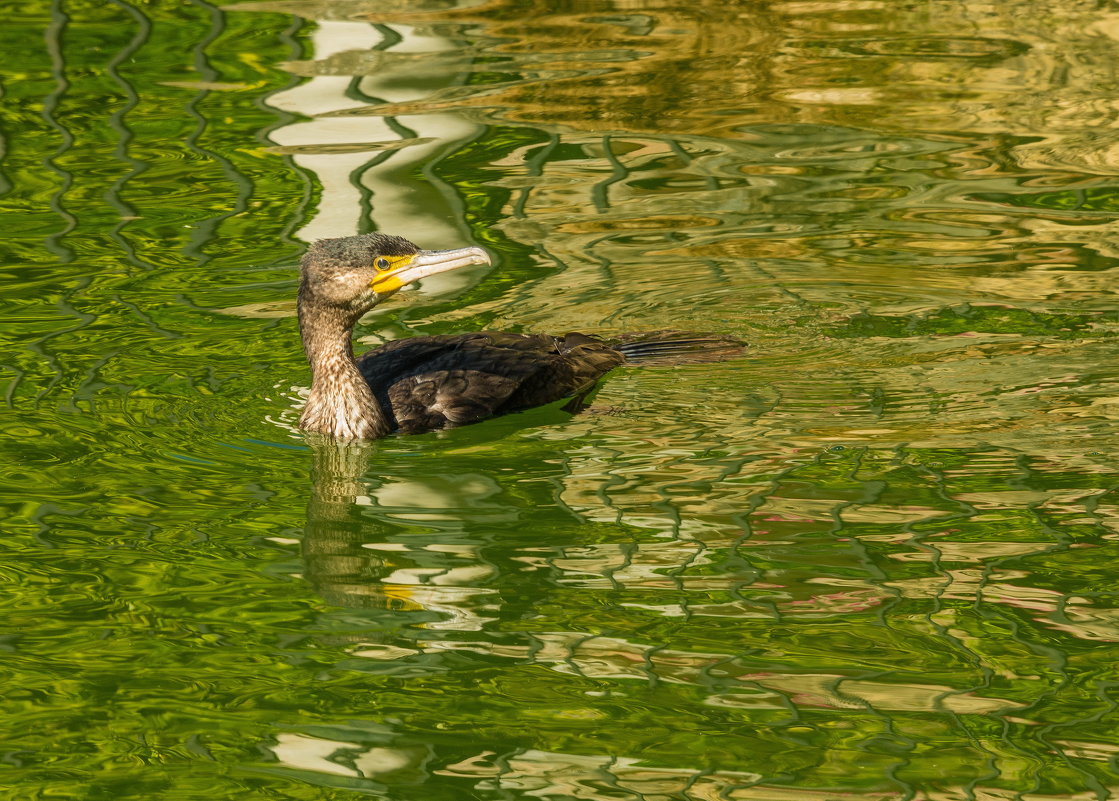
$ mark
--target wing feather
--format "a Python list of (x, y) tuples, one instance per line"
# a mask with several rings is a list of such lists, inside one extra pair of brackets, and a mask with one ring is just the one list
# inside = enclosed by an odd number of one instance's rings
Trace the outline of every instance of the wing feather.
[(499, 414), (549, 403), (581, 390), (624, 359), (619, 352), (588, 336), (573, 335), (563, 338), (535, 335), (479, 332), (471, 334), (416, 338), (394, 341), (363, 355), (358, 365), (395, 427), (408, 434), (474, 423)]

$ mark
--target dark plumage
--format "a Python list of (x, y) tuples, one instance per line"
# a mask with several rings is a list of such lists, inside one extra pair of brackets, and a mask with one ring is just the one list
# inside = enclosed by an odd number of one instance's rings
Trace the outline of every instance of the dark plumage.
[(376, 438), (394, 431), (418, 433), (462, 425), (550, 402), (588, 390), (598, 378), (630, 357), (652, 358), (679, 351), (704, 353), (702, 361), (739, 351), (741, 343), (718, 337), (660, 340), (644, 338), (614, 347), (584, 334), (572, 333), (562, 337), (485, 332), (413, 338), (391, 342), (354, 359), (350, 332), (360, 316), (398, 288), (423, 277), (473, 264), (490, 264), (488, 255), (478, 247), (439, 252), (423, 251), (404, 238), (372, 234), (316, 242), (302, 259), (298, 309), (304, 347), (313, 372), (312, 388), (299, 427), (344, 438)]
[(360, 358), (357, 365), (394, 428), (409, 434), (471, 423), (502, 414), (546, 404), (589, 388), (599, 377), (625, 361), (622, 353), (595, 339), (575, 333), (560, 337), (492, 332), (480, 332), (467, 334), (423, 337), (394, 341), (371, 351)]

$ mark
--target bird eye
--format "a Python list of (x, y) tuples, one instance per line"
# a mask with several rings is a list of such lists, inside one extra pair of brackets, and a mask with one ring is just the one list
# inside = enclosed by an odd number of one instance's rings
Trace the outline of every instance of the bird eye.
[(375, 259), (375, 267), (380, 271), (384, 271), (388, 269), (390, 265), (390, 263), (388, 259), (382, 257)]

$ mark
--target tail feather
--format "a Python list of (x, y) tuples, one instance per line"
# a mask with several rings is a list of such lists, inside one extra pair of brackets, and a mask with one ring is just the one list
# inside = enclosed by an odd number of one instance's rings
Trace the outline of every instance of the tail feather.
[(707, 334), (692, 332), (658, 331), (641, 334), (634, 334), (621, 337), (611, 345), (625, 356), (628, 363), (659, 365), (694, 364), (724, 361), (739, 356), (747, 346), (744, 342), (728, 336)]

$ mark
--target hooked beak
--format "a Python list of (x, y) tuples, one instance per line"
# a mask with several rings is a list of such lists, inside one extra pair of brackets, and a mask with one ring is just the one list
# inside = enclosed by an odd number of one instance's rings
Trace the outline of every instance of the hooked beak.
[(469, 247), (460, 249), (437, 251), (421, 251), (411, 258), (396, 267), (378, 275), (372, 280), (372, 289), (379, 294), (386, 294), (397, 290), (404, 286), (426, 277), (476, 264), (492, 265), (492, 261), (486, 251), (478, 247)]

